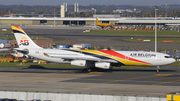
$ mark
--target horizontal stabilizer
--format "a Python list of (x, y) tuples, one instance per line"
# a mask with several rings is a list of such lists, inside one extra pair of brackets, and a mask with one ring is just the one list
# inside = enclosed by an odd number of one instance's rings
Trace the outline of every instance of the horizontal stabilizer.
[(29, 50), (27, 49), (15, 48), (13, 50), (23, 54), (28, 54), (29, 52)]

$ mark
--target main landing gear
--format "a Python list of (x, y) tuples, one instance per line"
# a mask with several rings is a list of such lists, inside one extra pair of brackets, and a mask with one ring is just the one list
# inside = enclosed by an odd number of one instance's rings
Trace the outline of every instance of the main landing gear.
[(86, 68), (81, 71), (88, 73), (92, 71), (92, 69), (90, 68)]
[(94, 71), (98, 71), (99, 69), (98, 67), (97, 69), (93, 63), (87, 63), (86, 68), (81, 71), (84, 72), (88, 73)]
[(93, 71), (95, 67), (94, 64), (95, 63), (90, 62), (87, 62), (86, 64), (86, 68), (81, 71), (84, 72), (88, 73)]
[(101, 68), (92, 67), (90, 68), (86, 68), (82, 70), (82, 72), (86, 72), (87, 73), (95, 71), (97, 71), (97, 73), (100, 69)]
[(87, 63), (86, 65), (87, 67), (81, 71), (86, 72), (88, 73), (92, 71), (93, 64), (91, 63)]

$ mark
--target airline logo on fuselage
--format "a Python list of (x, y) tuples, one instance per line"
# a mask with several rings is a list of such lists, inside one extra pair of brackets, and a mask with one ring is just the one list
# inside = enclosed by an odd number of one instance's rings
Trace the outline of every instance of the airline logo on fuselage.
[(81, 65), (83, 65), (82, 61), (80, 64)]
[(29, 45), (29, 40), (27, 40), (27, 37), (22, 37), (21, 36), (20, 45), (27, 46)]
[(156, 57), (156, 54), (148, 53), (131, 53), (130, 56), (133, 57)]

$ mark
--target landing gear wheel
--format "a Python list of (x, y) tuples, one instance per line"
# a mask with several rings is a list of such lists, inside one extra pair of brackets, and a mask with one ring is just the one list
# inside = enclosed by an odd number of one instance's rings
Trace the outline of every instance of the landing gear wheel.
[(87, 70), (85, 69), (83, 69), (82, 72), (87, 72)]
[(87, 72), (88, 73), (92, 71), (92, 69), (88, 68), (90, 69), (83, 69), (82, 72)]
[(87, 68), (87, 71), (88, 73), (92, 71), (93, 70), (89, 68), (88, 70)]

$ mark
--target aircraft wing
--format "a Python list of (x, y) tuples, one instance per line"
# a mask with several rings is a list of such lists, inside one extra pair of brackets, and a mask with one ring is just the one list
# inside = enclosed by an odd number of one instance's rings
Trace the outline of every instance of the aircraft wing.
[(51, 56), (49, 57), (56, 58), (68, 59), (73, 60), (85, 60), (92, 61), (105, 62), (118, 63), (117, 61), (109, 59), (100, 59), (96, 58), (98, 59), (92, 58), (78, 57), (72, 57), (58, 56)]

